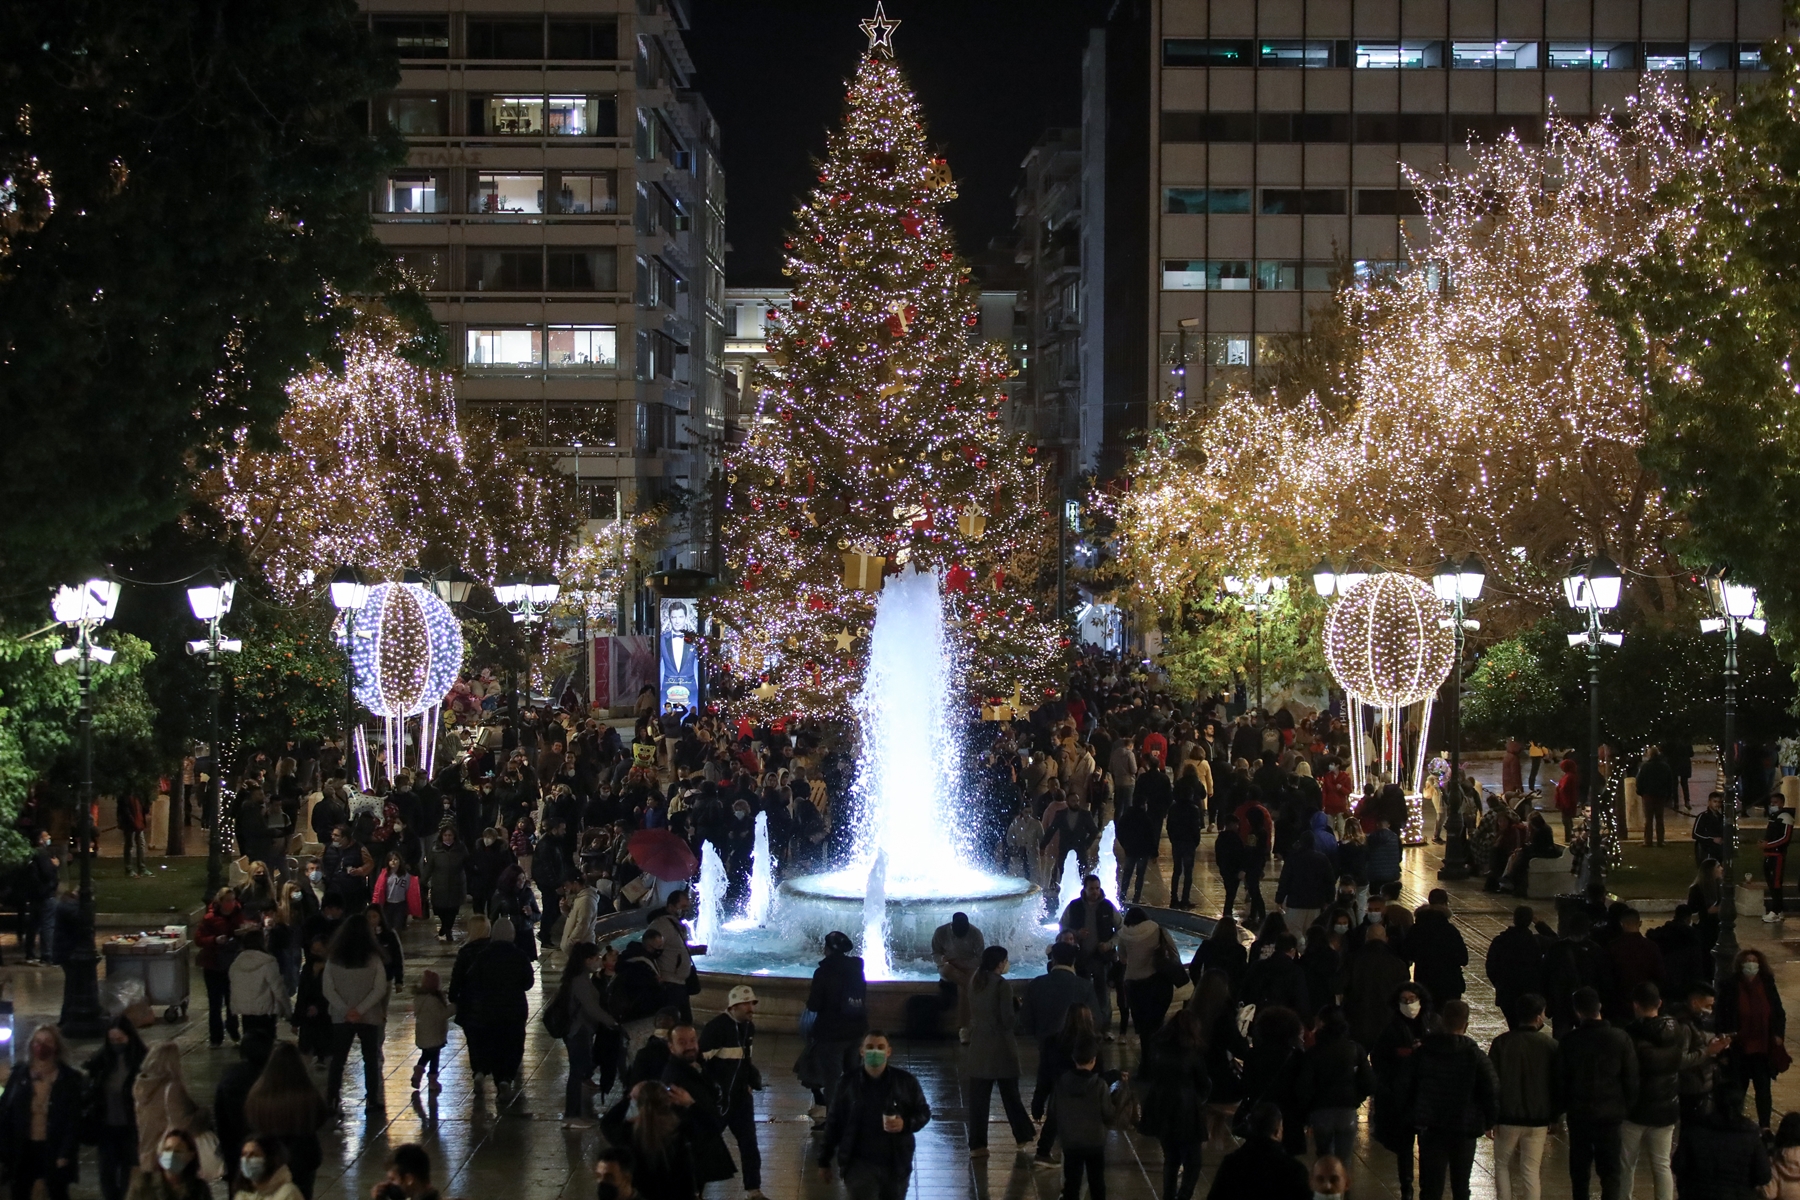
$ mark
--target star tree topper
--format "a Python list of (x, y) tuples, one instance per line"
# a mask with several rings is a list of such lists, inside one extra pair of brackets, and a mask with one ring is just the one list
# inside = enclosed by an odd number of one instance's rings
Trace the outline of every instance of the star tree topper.
[(881, 52), (888, 57), (892, 56), (893, 49), (891, 40), (893, 33), (902, 22), (890, 21), (885, 17), (882, 0), (877, 0), (876, 11), (872, 18), (860, 23), (859, 27), (869, 39), (869, 53)]

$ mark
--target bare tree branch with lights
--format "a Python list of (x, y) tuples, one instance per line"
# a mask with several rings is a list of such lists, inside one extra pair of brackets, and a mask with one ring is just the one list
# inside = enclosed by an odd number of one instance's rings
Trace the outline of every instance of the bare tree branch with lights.
[(905, 566), (942, 573), (947, 617), (971, 695), (1033, 697), (1053, 682), (1062, 637), (1040, 589), (1055, 538), (1048, 480), (1025, 443), (1002, 427), (1003, 384), (1012, 372), (1001, 346), (978, 342), (978, 289), (939, 211), (956, 194), (947, 164), (929, 150), (919, 108), (901, 72), (882, 47), (872, 46), (849, 86), (843, 126), (832, 133), (817, 185), (797, 215), (784, 272), (793, 279), (792, 312), (771, 314), (770, 361), (753, 380), (760, 404), (749, 439), (728, 464), (723, 540), (731, 582), (715, 605), (727, 628), (724, 652), (743, 689), (743, 710), (766, 717), (789, 712), (846, 716), (860, 683), (882, 575)]
[(1412, 270), (1393, 280), (1343, 288), (1325, 325), (1342, 339), (1332, 367), (1309, 361), (1307, 390), (1229, 386), (1192, 416), (1171, 411), (1137, 462), (1130, 492), (1104, 500), (1118, 517), (1122, 564), (1146, 598), (1165, 608), (1212, 586), (1226, 572), (1302, 573), (1323, 555), (1365, 559), (1393, 569), (1422, 570), (1446, 554), (1480, 553), (1490, 566), (1483, 622), (1505, 634), (1555, 611), (1560, 568), (1579, 551), (1599, 547), (1639, 573), (1627, 601), (1647, 614), (1670, 613), (1679, 603), (1682, 572), (1672, 545), (1682, 526), (1639, 456), (1648, 429), (1642, 375), (1631, 367), (1620, 332), (1589, 296), (1588, 268), (1642, 257), (1680, 216), (1655, 202), (1658, 182), (1691, 170), (1709, 151), (1686, 137), (1686, 105), (1671, 92), (1651, 88), (1611, 118), (1580, 124), (1553, 117), (1541, 148), (1510, 139), (1472, 147), (1467, 171), (1410, 179), (1425, 204), (1428, 239), (1411, 244)]
[(278, 429), (279, 450), (239, 450), (199, 481), (198, 497), (213, 507), (276, 592), (289, 600), (345, 562), (393, 579), (409, 566), (431, 569), (455, 565), (488, 582), (508, 572), (549, 569), (566, 554), (581, 523), (571, 480), (503, 436), (497, 422), (479, 413), (458, 414), (451, 375), (407, 360), (398, 353), (404, 333), (393, 316), (365, 310), (343, 344), (343, 370), (319, 366), (289, 384), (290, 406)]

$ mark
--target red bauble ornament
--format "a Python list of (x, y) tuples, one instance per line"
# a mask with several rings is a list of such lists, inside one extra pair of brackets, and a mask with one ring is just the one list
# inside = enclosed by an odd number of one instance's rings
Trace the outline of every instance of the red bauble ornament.
[(922, 225), (922, 218), (915, 215), (904, 215), (900, 217), (900, 222), (904, 230), (911, 236), (917, 237), (921, 235)]
[(967, 326), (974, 327), (979, 324), (979, 317), (976, 315), (971, 315), (965, 319), (965, 323)]
[(961, 563), (956, 563), (946, 575), (944, 584), (946, 591), (967, 595), (974, 580), (974, 573)]

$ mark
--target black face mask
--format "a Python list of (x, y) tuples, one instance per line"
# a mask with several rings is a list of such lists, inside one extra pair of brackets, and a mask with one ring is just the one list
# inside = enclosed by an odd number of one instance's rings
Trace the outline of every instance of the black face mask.
[(596, 1200), (618, 1200), (619, 1193), (616, 1185), (610, 1182), (598, 1182), (596, 1189)]

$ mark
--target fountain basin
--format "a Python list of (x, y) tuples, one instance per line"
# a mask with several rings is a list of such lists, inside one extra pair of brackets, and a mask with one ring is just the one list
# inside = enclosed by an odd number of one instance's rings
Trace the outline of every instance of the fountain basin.
[[(1025, 879), (996, 873), (970, 871), (948, 888), (910, 888), (904, 880), (891, 882), (885, 898), (887, 942), (892, 961), (930, 959), (932, 934), (960, 910), (981, 930), (987, 943), (1021, 947), (1026, 940), (1041, 940), (1041, 894), (1038, 886)], [(864, 924), (865, 883), (854, 870), (791, 878), (780, 885), (776, 906), (781, 930), (798, 935), (806, 946), (820, 945), (825, 934), (833, 930), (845, 931), (860, 942)]]

